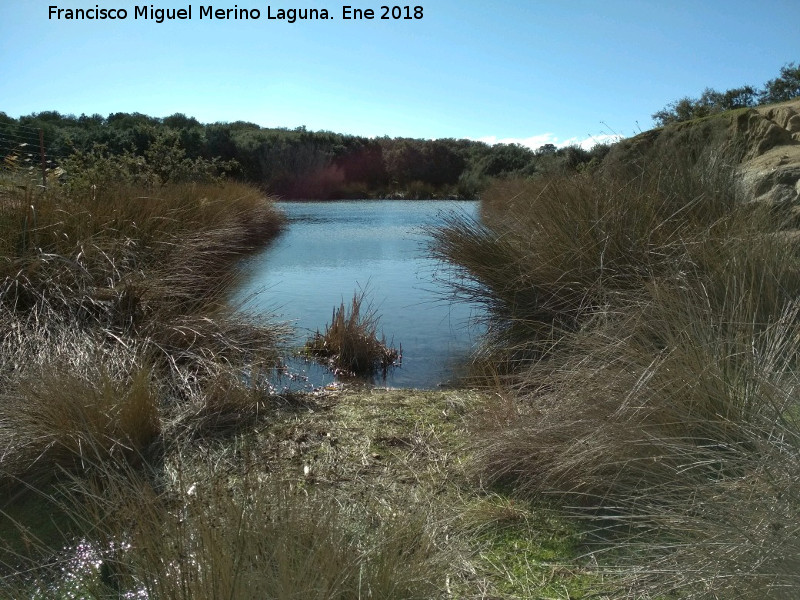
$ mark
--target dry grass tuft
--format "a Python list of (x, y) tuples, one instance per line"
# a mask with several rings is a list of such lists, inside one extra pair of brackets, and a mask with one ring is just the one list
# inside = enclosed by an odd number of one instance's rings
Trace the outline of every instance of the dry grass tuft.
[(285, 332), (282, 327), (237, 315), (227, 306), (227, 294), (237, 281), (236, 262), (278, 234), (284, 222), (269, 199), (255, 189), (238, 184), (175, 184), (157, 188), (115, 184), (109, 180), (90, 187), (54, 185), (43, 191), (26, 186), (11, 188), (0, 206), (0, 440), (3, 477), (37, 486), (59, 471), (94, 471), (102, 461), (141, 463), (151, 459), (155, 440), (161, 439), (162, 423), (174, 423), (193, 411), (180, 407), (195, 396), (218, 397), (220, 382), (234, 380), (253, 370), (267, 370), (273, 365)]
[(378, 337), (377, 329), (380, 318), (371, 306), (364, 306), (365, 291), (360, 294), (355, 293), (349, 307), (342, 302), (339, 308), (334, 309), (331, 322), (326, 328), (324, 335), (318, 332), (306, 343), (305, 352), (312, 356), (326, 361), (335, 374), (353, 377), (370, 377), (381, 371), (386, 376), (388, 369), (400, 363), (402, 351), (388, 346), (384, 336)]
[(46, 369), (19, 382), (13, 392), (4, 394), (0, 403), (0, 421), (4, 446), (2, 475), (42, 484), (61, 471), (75, 472), (92, 471), (100, 463), (121, 461), (137, 464), (152, 454), (161, 432), (157, 395), (149, 369), (143, 368), (130, 374), (127, 381), (114, 380), (100, 368), (87, 377), (77, 375), (61, 367), (49, 365)]
[(455, 220), (433, 232), (433, 253), (461, 269), (454, 280), (455, 294), (485, 303), (491, 316), (482, 372), (492, 374), (508, 400), (489, 407), (476, 432), (476, 469), (487, 481), (509, 483), (527, 496), (553, 496), (596, 529), (600, 557), (611, 541), (631, 553), (614, 555), (615, 570), (626, 575), (632, 597), (663, 597), (677, 592), (681, 597), (793, 597), (800, 587), (796, 538), (800, 453), (797, 364), (800, 336), (800, 254), (788, 210), (746, 202), (736, 187), (732, 160), (722, 152), (677, 147), (622, 169), (619, 165), (598, 175), (499, 184), (484, 201), (484, 223)]
[(650, 280), (666, 278), (694, 266), (691, 248), (705, 240), (707, 231), (714, 226), (738, 204), (737, 190), (731, 180), (724, 177), (728, 164), (723, 156), (714, 155), (705, 163), (691, 164), (674, 157), (672, 162), (663, 159), (624, 177), (588, 173), (569, 176), (550, 176), (528, 181), (499, 181), (483, 195), (483, 221), (470, 221), (457, 216), (431, 230), (430, 252), (436, 257), (457, 267), (450, 282), (456, 298), (484, 304), (489, 315), (486, 354), (490, 363), (502, 373), (515, 370), (515, 363), (548, 354), (557, 343), (599, 317), (632, 302)]
[[(108, 473), (102, 486), (78, 482), (72, 496), (75, 505), (71, 510), (76, 519), (92, 526), (79, 550), (83, 557), (82, 564), (63, 565), (71, 559), (63, 557), (54, 566), (66, 566), (72, 580), (50, 579), (45, 572), (33, 580), (39, 589), (57, 596), (68, 588), (82, 597), (98, 598), (137, 595), (149, 598), (188, 599), (221, 598), (307, 598), (311, 599), (372, 598), (423, 599), (441, 597), (446, 563), (424, 527), (425, 520), (380, 518), (374, 511), (365, 516), (350, 507), (339, 506), (313, 494), (272, 483), (261, 483), (246, 473), (235, 481), (210, 464), (196, 467), (176, 463), (173, 480), (166, 491), (158, 491), (149, 480), (134, 471)], [(26, 586), (12, 577), (0, 585), (19, 594)]]

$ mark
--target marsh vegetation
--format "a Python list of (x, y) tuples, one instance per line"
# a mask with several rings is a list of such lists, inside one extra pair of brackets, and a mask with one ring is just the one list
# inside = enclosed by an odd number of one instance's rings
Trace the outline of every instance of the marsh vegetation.
[[(481, 491), (467, 492), (462, 456), (465, 416), (478, 397), (464, 392), (436, 393), (283, 394), (269, 383), (287, 333), (283, 327), (228, 305), (241, 259), (279, 233), (284, 221), (269, 198), (249, 186), (219, 180), (210, 164), (173, 163), (193, 174), (186, 182), (124, 158), (98, 156), (70, 178), (41, 189), (24, 171), (4, 173), (0, 201), (2, 220), (2, 369), (0, 373), (0, 515), (0, 598), (265, 598), (430, 598), (496, 588), (493, 566), (481, 553), (491, 546), (494, 557), (511, 550), (502, 533), (504, 504)], [(374, 319), (365, 320), (360, 305), (356, 314), (342, 311), (339, 325), (376, 333)], [(528, 507), (512, 509), (511, 520), (532, 518)], [(558, 545), (567, 560), (572, 547), (567, 541)]]
[[(270, 197), (249, 186), (223, 179), (225, 164), (188, 155), (168, 143), (144, 158), (95, 151), (73, 155), (68, 177), (40, 188), (22, 168), (3, 171), (0, 190), (0, 597), (15, 598), (683, 598), (795, 598), (800, 582), (800, 443), (797, 370), (800, 279), (796, 207), (788, 202), (753, 202), (737, 177), (737, 164), (758, 140), (739, 136), (722, 115), (618, 144), (602, 161), (528, 178), (499, 178), (483, 194), (479, 219), (458, 213), (429, 228), (429, 253), (450, 268), (437, 271), (450, 286), (453, 301), (483, 306), (485, 332), (464, 389), (434, 392), (366, 389), (298, 394), (275, 388), (270, 377), (290, 336), (284, 325), (230, 306), (231, 292), (246, 272), (241, 260), (275, 238), (285, 223)], [(351, 372), (381, 370), (396, 358), (380, 332), (377, 315), (358, 294), (335, 310), (325, 332), (312, 337), (307, 349)]]
[(523, 497), (555, 499), (594, 531), (597, 560), (625, 582), (621, 593), (642, 597), (792, 598), (797, 594), (800, 557), (797, 541), (800, 499), (797, 375), (800, 263), (793, 206), (748, 202), (734, 177), (742, 141), (732, 138), (722, 147), (692, 141), (690, 130), (615, 163), (613, 154), (595, 173), (496, 183), (483, 198), (483, 221), (457, 219), (433, 231), (432, 251), (461, 270), (453, 292), (487, 306), (489, 334), (475, 364), (475, 378), (503, 391), (476, 430), (475, 465), (484, 480), (510, 486)]
[(369, 378), (379, 372), (386, 376), (388, 370), (400, 364), (402, 360), (402, 348), (397, 349), (389, 345), (383, 333), (379, 335), (378, 330), (380, 317), (366, 298), (366, 289), (355, 293), (347, 307), (343, 301), (338, 308), (334, 307), (330, 323), (326, 327), (324, 333), (316, 332), (306, 343), (303, 350), (306, 354), (326, 363), (335, 374), (342, 376)]

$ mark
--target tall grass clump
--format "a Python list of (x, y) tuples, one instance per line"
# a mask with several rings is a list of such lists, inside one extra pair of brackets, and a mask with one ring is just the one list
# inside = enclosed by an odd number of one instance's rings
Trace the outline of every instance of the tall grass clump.
[[(275, 394), (265, 374), (274, 368), (286, 328), (236, 312), (227, 301), (239, 278), (238, 261), (276, 237), (284, 224), (271, 199), (252, 187), (203, 177), (180, 181), (163, 172), (155, 178), (132, 176), (116, 159), (109, 158), (98, 167), (67, 160), (67, 181), (51, 180), (46, 190), (20, 179), (12, 185), (0, 185), (0, 598), (120, 597), (122, 586), (137, 594), (145, 588), (152, 597), (202, 597), (200, 588), (220, 576), (226, 594), (239, 589), (249, 567), (223, 573), (224, 565), (205, 572), (184, 554), (179, 568), (175, 546), (141, 564), (142, 572), (164, 580), (126, 579), (107, 556), (117, 556), (140, 535), (132, 523), (149, 532), (153, 544), (190, 509), (177, 501), (169, 468), (177, 456), (203, 445), (204, 438), (234, 437), (266, 414)], [(235, 510), (211, 504), (221, 514), (197, 513), (211, 528)], [(219, 544), (217, 558), (236, 556), (236, 539)], [(184, 530), (167, 539), (193, 544), (195, 531)], [(199, 166), (178, 161), (171, 175)], [(224, 522), (238, 535), (243, 522)], [(154, 173), (152, 166), (136, 164), (143, 174)], [(195, 588), (180, 588), (194, 577)]]
[(707, 164), (692, 164), (673, 156), (673, 165), (655, 158), (645, 167), (621, 175), (589, 173), (498, 182), (483, 196), (481, 221), (455, 217), (431, 231), (431, 254), (457, 267), (450, 283), (457, 297), (480, 303), (487, 307), (489, 333), (486, 348), (489, 362), (497, 369), (505, 362), (504, 372), (514, 369), (514, 362), (544, 355), (563, 337), (575, 332), (597, 317), (634, 299), (646, 281), (667, 276), (687, 262), (686, 244), (703, 236), (702, 232), (728, 213), (737, 200), (733, 180), (722, 178), (724, 157), (716, 157)]
[(236, 479), (210, 463), (195, 465), (181, 458), (169, 466), (168, 484), (160, 490), (138, 472), (121, 470), (108, 473), (101, 486), (77, 479), (63, 505), (87, 534), (79, 548), (81, 562), (66, 554), (55, 558), (50, 569), (69, 576), (50, 578), (42, 567), (0, 580), (0, 594), (29, 596), (28, 590), (39, 588), (41, 597), (55, 597), (69, 585), (76, 596), (90, 598), (129, 597), (196, 600), (223, 598), (296, 598), (328, 600), (367, 598), (425, 599), (443, 597), (447, 562), (430, 535), (424, 515), (383, 517), (356, 502), (342, 507), (302, 490), (261, 479), (245, 465), (239, 465)]
[(53, 365), (47, 365), (44, 371), (18, 382), (15, 390), (0, 397), (0, 435), (4, 441), (3, 474), (41, 485), (60, 471), (88, 470), (105, 461), (135, 463), (152, 456), (161, 432), (157, 394), (154, 390), (149, 369), (141, 369), (130, 374), (126, 380), (115, 380), (98, 368), (91, 380)]
[[(252, 187), (207, 177), (132, 178), (120, 161), (108, 157), (98, 170), (77, 160), (66, 161), (67, 182), (51, 181), (46, 189), (23, 183), (0, 188), (0, 485), (37, 487), (60, 473), (97, 472), (97, 464), (126, 462), (140, 465), (158, 460), (166, 438), (200, 423), (194, 416), (202, 412), (206, 421), (216, 414), (250, 414), (268, 390), (259, 383), (247, 384), (247, 373), (273, 368), (285, 333), (281, 326), (235, 314), (227, 299), (238, 278), (237, 262), (278, 235), (284, 222), (270, 199)], [(220, 391), (222, 380), (242, 384), (223, 386), (239, 399), (226, 404)], [(173, 175), (198, 166), (179, 162)], [(154, 165), (142, 164), (136, 167), (151, 171)], [(239, 394), (239, 386), (254, 390)]]
[(238, 184), (184, 184), (152, 189), (108, 183), (90, 190), (78, 190), (69, 194), (58, 187), (41, 194), (26, 190), (3, 205), (3, 259), (0, 264), (6, 287), (18, 293), (8, 300), (34, 295), (39, 286), (52, 281), (59, 284), (58, 273), (66, 269), (69, 278), (83, 277), (86, 284), (115, 291), (129, 283), (126, 279), (177, 261), (171, 286), (180, 285), (178, 291), (197, 295), (213, 292), (237, 258), (268, 241), (279, 232), (282, 221), (269, 200), (252, 188)]
[(317, 333), (307, 342), (304, 350), (307, 354), (327, 362), (333, 372), (339, 375), (362, 377), (370, 377), (381, 371), (385, 377), (389, 368), (396, 365), (401, 358), (401, 351), (387, 345), (384, 335), (378, 338), (378, 326), (380, 318), (376, 311), (369, 305), (364, 304), (366, 291), (354, 294), (349, 307), (343, 302), (333, 310), (331, 322), (327, 327), (324, 334)]
[(7, 337), (10, 352), (18, 342), (33, 336), (58, 337), (62, 329), (97, 332), (96, 338), (110, 344), (122, 342), (140, 348), (145, 362), (156, 362), (176, 372), (193, 363), (194, 370), (213, 371), (215, 364), (225, 365), (256, 353), (268, 358), (284, 334), (278, 327), (259, 325), (233, 314), (227, 304), (228, 293), (237, 280), (236, 262), (277, 235), (283, 222), (270, 200), (251, 188), (233, 184), (177, 185), (160, 188), (98, 187), (84, 196), (58, 189), (19, 202), (3, 204), (7, 227), (3, 240), (18, 240), (8, 245), (0, 259), (0, 305), (9, 312), (18, 334)]
[(799, 589), (797, 540), (800, 440), (797, 367), (799, 333), (800, 253), (788, 210), (749, 202), (735, 183), (735, 157), (716, 148), (675, 146), (634, 157), (628, 164), (574, 177), (498, 183), (484, 200), (483, 222), (456, 220), (433, 232), (433, 253), (456, 266), (454, 292), (488, 306), (489, 333), (481, 363), (512, 401), (489, 405), (476, 431), (475, 466), (482, 479), (511, 485), (525, 496), (554, 496), (597, 533), (599, 559), (611, 540), (630, 553), (613, 553), (612, 565), (629, 579), (620, 596), (643, 597), (795, 598)]

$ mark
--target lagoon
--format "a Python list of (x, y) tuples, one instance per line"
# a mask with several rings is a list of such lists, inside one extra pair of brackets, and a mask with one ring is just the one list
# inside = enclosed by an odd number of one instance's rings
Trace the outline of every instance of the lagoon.
[[(455, 213), (476, 217), (479, 203), (472, 201), (358, 200), (354, 201), (309, 201), (279, 202), (276, 206), (287, 214), (288, 228), (270, 246), (244, 262), (244, 283), (233, 298), (249, 312), (266, 313), (295, 327), (292, 345), (299, 347), (318, 330), (322, 332), (341, 302), (349, 303), (354, 293), (364, 289), (381, 319), (379, 328), (395, 347), (402, 345), (403, 357), (402, 365), (374, 383), (391, 387), (430, 389), (449, 384), (457, 376), (480, 336), (480, 307), (448, 301), (447, 268), (426, 255), (424, 227), (439, 223), (444, 216)], [(313, 388), (331, 383), (335, 378), (326, 370), (303, 359), (289, 360), (289, 367), (297, 376), (293, 382), (285, 381), (287, 386)]]

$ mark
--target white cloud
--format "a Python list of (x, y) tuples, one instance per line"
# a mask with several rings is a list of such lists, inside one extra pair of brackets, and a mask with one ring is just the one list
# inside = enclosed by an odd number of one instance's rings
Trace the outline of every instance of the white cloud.
[(587, 150), (598, 144), (611, 143), (621, 140), (622, 136), (611, 134), (602, 134), (595, 136), (590, 136), (584, 139), (576, 137), (569, 138), (565, 140), (561, 140), (551, 132), (525, 138), (501, 138), (499, 139), (495, 136), (484, 136), (476, 140), (492, 145), (499, 144), (518, 144), (535, 150), (546, 144), (552, 144), (560, 148), (572, 145), (576, 145)]
[(535, 150), (544, 145), (550, 143), (558, 145), (556, 137), (551, 133), (546, 133), (526, 138), (503, 138), (499, 139), (495, 136), (486, 136), (476, 140), (492, 145), (499, 144), (517, 144), (528, 147)]

